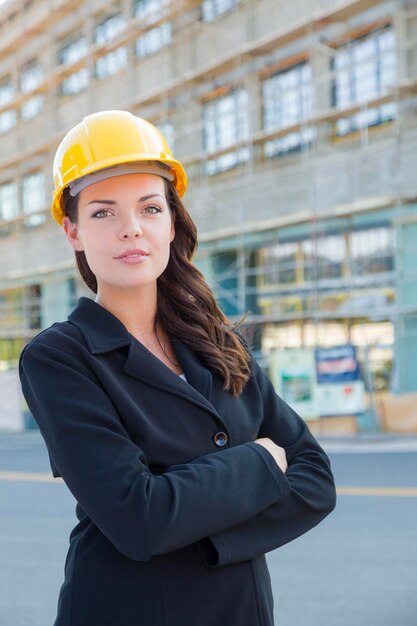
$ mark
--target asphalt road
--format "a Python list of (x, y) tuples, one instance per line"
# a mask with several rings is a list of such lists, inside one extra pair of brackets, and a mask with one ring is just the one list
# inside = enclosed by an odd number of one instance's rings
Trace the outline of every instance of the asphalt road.
[[(417, 445), (409, 447), (371, 445), (362, 449), (357, 446), (339, 446), (338, 452), (329, 450), (339, 492), (337, 508), (323, 523), (302, 537), (268, 555), (275, 600), (277, 626), (417, 626)], [(62, 579), (69, 534), (76, 521), (74, 509), (75, 501), (64, 485), (44, 477), (51, 474), (46, 451), (39, 434), (33, 431), (20, 434), (0, 434), (0, 626), (52, 626), (55, 615), (57, 598)]]

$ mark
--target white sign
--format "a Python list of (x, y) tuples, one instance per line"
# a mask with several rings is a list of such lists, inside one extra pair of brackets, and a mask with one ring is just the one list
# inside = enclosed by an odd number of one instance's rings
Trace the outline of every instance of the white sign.
[[(363, 381), (359, 379), (359, 371), (353, 346), (348, 345), (336, 347), (332, 349), (321, 349), (319, 356), (313, 348), (298, 348), (275, 351), (271, 354), (269, 359), (271, 379), (278, 394), (302, 417), (307, 420), (330, 416), (355, 415), (365, 412), (365, 391)], [(354, 356), (349, 355), (350, 350)]]
[(288, 349), (290, 350), (274, 351), (270, 357), (270, 371), (271, 379), (277, 392), (299, 415), (305, 419), (318, 419), (318, 414), (316, 404), (315, 390), (316, 386), (315, 359), (313, 350), (309, 349)]
[(324, 383), (317, 385), (316, 394), (318, 409), (320, 416), (333, 416), (354, 415), (365, 411), (364, 394), (364, 384), (362, 380), (354, 381), (340, 383)]
[(20, 431), (24, 430), (24, 422), (21, 405), (22, 397), (19, 377), (17, 370), (9, 370), (4, 372), (0, 372), (0, 430), (13, 430)]

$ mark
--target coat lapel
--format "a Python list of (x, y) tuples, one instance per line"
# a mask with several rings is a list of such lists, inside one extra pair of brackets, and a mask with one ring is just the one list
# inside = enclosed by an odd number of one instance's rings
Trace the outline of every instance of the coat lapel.
[(211, 402), (212, 382), (212, 376), (209, 370), (203, 366), (197, 356), (178, 339), (172, 339), (172, 345), (187, 380), (186, 382), (171, 370), (148, 350), (138, 341), (132, 337), (128, 357), (124, 367), (125, 373), (138, 379), (158, 389), (164, 390), (184, 398), (220, 417)]
[(80, 297), (77, 305), (68, 317), (69, 322), (77, 326), (84, 336), (91, 354), (103, 354), (124, 346), (129, 346), (129, 352), (124, 367), (124, 373), (143, 381), (157, 389), (165, 390), (178, 396), (182, 397), (214, 414), (217, 418), (221, 419), (211, 402), (212, 386), (212, 374), (201, 362), (196, 354), (177, 339), (172, 339), (172, 345), (187, 380), (186, 382), (171, 370), (132, 335), (118, 318), (91, 298)]
[(212, 374), (201, 362), (197, 355), (189, 349), (179, 340), (174, 338), (171, 341), (176, 356), (181, 365), (186, 378), (189, 384), (194, 388), (202, 395), (209, 400), (211, 400), (212, 390)]

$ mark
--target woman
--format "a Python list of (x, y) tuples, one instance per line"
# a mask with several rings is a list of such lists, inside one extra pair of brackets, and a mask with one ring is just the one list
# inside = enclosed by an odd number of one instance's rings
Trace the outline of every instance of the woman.
[(24, 396), (46, 442), (54, 477), (62, 477), (76, 499), (78, 524), (72, 530), (55, 626), (269, 626), (273, 624), (273, 601), (265, 553), (286, 543), (318, 524), (335, 507), (335, 490), (329, 460), (300, 417), (276, 394), (271, 384), (218, 307), (200, 272), (190, 262), (196, 246), (196, 229), (181, 200), (188, 181), (180, 163), (174, 159), (162, 135), (151, 124), (124, 111), (109, 111), (89, 115), (63, 138), (54, 160), (53, 214), (73, 247), (81, 276), (96, 295), (95, 300), (82, 297), (68, 318), (39, 333), (23, 350), (19, 368)]

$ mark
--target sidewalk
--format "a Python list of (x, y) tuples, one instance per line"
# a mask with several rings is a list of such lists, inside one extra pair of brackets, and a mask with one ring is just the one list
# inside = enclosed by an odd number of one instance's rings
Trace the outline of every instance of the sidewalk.
[(317, 436), (317, 440), (328, 453), (383, 453), (392, 452), (396, 453), (407, 452), (417, 452), (417, 434), (402, 434), (378, 432), (368, 432), (344, 437)]
[[(377, 453), (396, 452), (417, 452), (417, 434), (402, 434), (378, 432), (365, 432), (347, 436), (322, 436), (316, 435), (316, 438), (326, 451), (332, 453), (364, 453), (373, 452)], [(6, 450), (32, 448), (44, 450), (44, 445), (43, 440), (38, 430), (28, 430), (20, 432), (15, 432), (0, 430), (0, 450)]]

